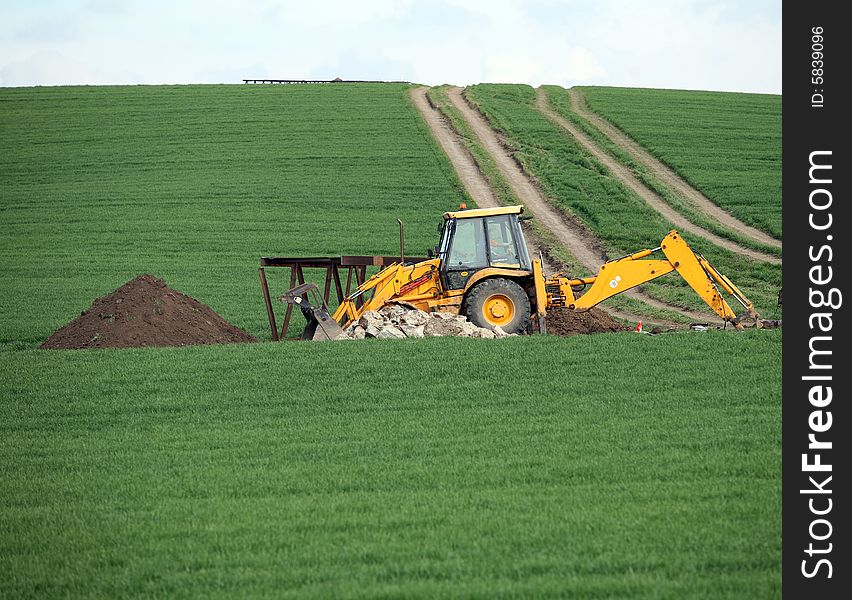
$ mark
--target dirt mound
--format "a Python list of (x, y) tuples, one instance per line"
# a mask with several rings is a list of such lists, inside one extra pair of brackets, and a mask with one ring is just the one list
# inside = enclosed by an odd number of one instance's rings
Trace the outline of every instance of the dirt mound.
[(209, 307), (186, 295), (169, 288), (164, 281), (148, 274), (143, 274), (121, 286), (109, 295), (98, 298), (79, 316), (52, 334), (40, 347), (46, 349), (119, 348), (155, 346), (176, 346), (254, 342), (255, 338), (226, 321)]
[(547, 333), (551, 335), (566, 336), (583, 334), (630, 331), (630, 327), (616, 320), (604, 312), (596, 308), (585, 311), (572, 311), (565, 309), (549, 309), (546, 318)]

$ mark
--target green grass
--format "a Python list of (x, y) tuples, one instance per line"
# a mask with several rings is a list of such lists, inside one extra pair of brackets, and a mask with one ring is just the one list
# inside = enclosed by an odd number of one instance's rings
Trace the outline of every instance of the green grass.
[(464, 145), (470, 153), (481, 172), (488, 182), (500, 202), (505, 205), (516, 205), (520, 202), (508, 183), (502, 175), (493, 159), (478, 142), (476, 136), (461, 114), (452, 104), (447, 96), (447, 85), (430, 88), (427, 93), (430, 100), (447, 119), (453, 129), (458, 135)]
[(770, 254), (781, 255), (781, 249), (763, 244), (728, 228), (717, 221), (698, 212), (678, 194), (663, 183), (644, 165), (637, 161), (625, 150), (621, 148), (589, 122), (572, 110), (566, 89), (559, 86), (542, 86), (546, 93), (549, 103), (554, 110), (580, 128), (601, 148), (617, 160), (631, 169), (638, 180), (693, 223), (717, 235), (734, 241), (743, 246), (756, 249)]
[[(567, 133), (554, 125), (535, 109), (535, 91), (527, 85), (481, 84), (468, 88), (468, 95), (496, 128), (502, 132), (515, 150), (515, 156), (528, 172), (536, 177), (544, 193), (561, 209), (578, 217), (599, 237), (611, 258), (616, 258), (643, 248), (653, 247), (674, 227), (631, 191), (610, 176), (607, 170), (577, 145)], [(737, 284), (755, 304), (765, 318), (778, 318), (777, 292), (781, 284), (781, 267), (757, 262), (717, 247), (703, 239), (689, 236), (690, 244)], [(653, 296), (681, 307), (708, 310), (694, 292), (679, 277), (669, 276), (642, 286)]]
[[(4, 283), (0, 296), (0, 343), (22, 342), (36, 344), (88, 306), (94, 297), (107, 293), (143, 271), (163, 277), (170, 285), (208, 304), (233, 323), (257, 335), (268, 337), (256, 268), (259, 256), (305, 256), (355, 254), (395, 254), (399, 250), (396, 217), (405, 221), (408, 251), (419, 256), (436, 243), (435, 228), (443, 211), (457, 207), (462, 192), (447, 161), (407, 97), (408, 85), (348, 85), (342, 86), (164, 86), (0, 89), (0, 276)], [(285, 290), (290, 282), (271, 274), (274, 290)]]
[(0, 522), (0, 587), (9, 597), (369, 597), (776, 598), (780, 592), (780, 332), (753, 331), (744, 333), (618, 334), (563, 339), (532, 337), (496, 341), (449, 339), (99, 351), (1, 351), (0, 483), (4, 500)]
[(781, 210), (781, 96), (776, 95), (601, 87), (581, 87), (590, 109), (616, 125), (668, 165), (715, 202), (743, 221), (780, 238), (782, 233)]
[[(471, 154), (479, 169), (488, 182), (500, 202), (505, 205), (521, 204), (491, 156), (480, 144), (477, 137), (461, 114), (452, 104), (447, 97), (446, 86), (437, 86), (429, 89), (427, 93), (431, 101), (444, 115)], [(550, 255), (554, 259), (572, 276), (586, 276), (595, 274), (578, 262), (576, 258), (561, 245), (548, 230), (542, 227), (534, 220), (524, 223), (524, 227), (533, 232)], [(691, 319), (673, 311), (659, 309), (625, 296), (617, 296), (607, 301), (609, 306), (651, 318), (683, 323), (689, 323)], [(558, 88), (564, 94), (564, 88)]]
[(780, 331), (602, 335), (565, 339), (547, 337), (259, 344), (114, 351), (39, 351), (34, 346), (93, 300), (140, 272), (151, 271), (253, 333), (268, 337), (255, 269), (260, 254), (305, 255), (396, 251), (396, 216), (405, 219), (409, 249), (433, 244), (436, 217), (464, 195), (401, 86), (220, 86), (0, 89), (0, 497), (0, 597), (380, 597), (777, 598), (780, 586)]

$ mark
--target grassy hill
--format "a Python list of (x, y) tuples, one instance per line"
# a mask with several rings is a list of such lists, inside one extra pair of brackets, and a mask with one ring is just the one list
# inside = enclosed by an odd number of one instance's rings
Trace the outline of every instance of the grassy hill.
[(397, 215), (404, 219), (411, 249), (431, 245), (439, 213), (458, 202), (458, 184), (400, 85), (341, 86), (214, 86), (0, 89), (0, 494), (0, 591), (12, 597), (488, 597), (775, 598), (780, 592), (780, 331), (684, 333), (650, 336), (628, 333), (569, 338), (449, 339), (323, 343), (280, 343), (116, 351), (42, 351), (34, 348), (54, 328), (137, 273), (149, 270), (253, 333), (268, 337), (256, 273), (259, 255), (395, 252)]
[(0, 275), (5, 283), (0, 294), (0, 342), (36, 343), (88, 306), (92, 298), (107, 293), (143, 271), (159, 275), (172, 286), (205, 302), (237, 325), (259, 336), (267, 333), (255, 266), (260, 256), (398, 253), (397, 216), (406, 222), (409, 249), (421, 254), (435, 242), (435, 228), (442, 212), (457, 207), (460, 194), (449, 174), (450, 168), (406, 97), (407, 85), (364, 85), (336, 86), (174, 86), (32, 88), (0, 89)]
[(781, 237), (781, 96), (774, 95), (601, 87), (582, 87), (591, 109), (617, 126), (674, 169), (711, 199), (740, 219), (777, 237)]
[[(563, 131), (552, 123), (535, 108), (535, 91), (530, 86), (509, 84), (479, 84), (470, 88), (468, 94), (493, 125), (503, 133), (518, 159), (538, 180), (543, 190), (557, 207), (580, 218), (585, 225), (599, 237), (611, 257), (619, 257), (643, 248), (653, 247), (675, 226), (663, 218), (634, 193), (611, 176), (608, 171)], [(762, 315), (769, 318), (778, 318), (777, 293), (781, 285), (781, 270), (779, 266), (755, 262), (748, 258), (720, 248), (695, 236), (688, 236), (690, 245), (706, 256), (711, 263), (729, 276), (755, 304)], [(643, 285), (651, 295), (686, 308), (703, 309), (701, 301), (680, 277), (665, 277)]]

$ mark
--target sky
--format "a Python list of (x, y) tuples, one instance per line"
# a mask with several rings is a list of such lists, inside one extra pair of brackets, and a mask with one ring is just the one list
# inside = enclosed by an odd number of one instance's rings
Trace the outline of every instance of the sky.
[(781, 93), (781, 0), (592, 0), (241, 0), (0, 0), (0, 86), (138, 84), (241, 83), (243, 78), (400, 80), (435, 85), (446, 83), (462, 85), (484, 82), (572, 85), (597, 85)]

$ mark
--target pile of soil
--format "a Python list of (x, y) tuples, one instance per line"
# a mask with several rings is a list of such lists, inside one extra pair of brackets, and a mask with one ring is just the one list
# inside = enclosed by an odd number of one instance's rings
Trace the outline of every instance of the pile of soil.
[(587, 311), (575, 311), (564, 309), (551, 309), (547, 311), (546, 321), (547, 333), (551, 335), (566, 336), (585, 334), (630, 331), (630, 327), (618, 321), (599, 309), (593, 308)]
[(229, 323), (209, 307), (186, 295), (169, 288), (164, 281), (151, 275), (143, 274), (123, 285), (107, 296), (98, 298), (79, 316), (55, 332), (40, 346), (44, 349), (124, 348), (154, 346), (178, 346), (253, 342), (257, 339)]

